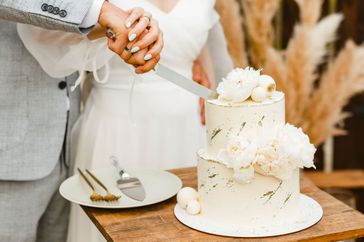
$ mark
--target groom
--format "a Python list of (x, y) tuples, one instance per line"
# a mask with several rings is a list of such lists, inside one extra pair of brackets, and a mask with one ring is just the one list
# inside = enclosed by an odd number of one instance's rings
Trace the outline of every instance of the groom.
[[(61, 242), (66, 240), (68, 215), (68, 204), (59, 196), (58, 189), (59, 185), (67, 177), (68, 161), (68, 151), (67, 143), (69, 131), (77, 117), (78, 113), (79, 96), (77, 91), (73, 92), (68, 91), (78, 75), (75, 74), (62, 80), (54, 79), (45, 74), (33, 57), (28, 53), (17, 35), (15, 22), (25, 23), (47, 28), (83, 34), (89, 33), (97, 22), (103, 27), (111, 28), (116, 35), (114, 40), (109, 40), (109, 46), (114, 52), (123, 57), (126, 62), (147, 71), (153, 68), (158, 61), (158, 56), (146, 62), (137, 54), (131, 58), (121, 54), (127, 49), (129, 30), (125, 27), (127, 14), (107, 1), (97, 0), (1, 0), (0, 5), (0, 40), (0, 195), (0, 241), (14, 242), (33, 241)], [(140, 21), (150, 21), (150, 17), (139, 8)]]

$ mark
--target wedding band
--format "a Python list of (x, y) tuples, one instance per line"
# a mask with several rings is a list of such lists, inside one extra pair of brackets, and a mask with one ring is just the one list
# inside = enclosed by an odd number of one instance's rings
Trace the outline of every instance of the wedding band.
[(105, 36), (106, 34), (107, 38), (115, 40), (116, 36), (116, 35), (109, 27), (106, 31)]

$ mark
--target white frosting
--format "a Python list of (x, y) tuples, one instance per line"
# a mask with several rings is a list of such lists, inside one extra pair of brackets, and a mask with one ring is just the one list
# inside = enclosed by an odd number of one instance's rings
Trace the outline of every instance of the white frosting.
[(281, 92), (275, 92), (272, 97), (261, 103), (258, 103), (248, 100), (240, 104), (228, 105), (216, 99), (207, 101), (205, 106), (206, 110), (207, 130), (207, 151), (212, 158), (216, 160), (218, 154), (220, 150), (225, 148), (228, 143), (228, 139), (230, 135), (237, 135), (239, 134), (243, 136), (253, 135), (257, 133), (259, 127), (272, 127), (277, 124), (284, 125), (285, 121), (285, 117), (284, 94)]
[(233, 178), (233, 169), (229, 168), (222, 164), (208, 158), (205, 150), (200, 150), (198, 164), (198, 191), (200, 195), (201, 211), (205, 216), (222, 223), (231, 224), (235, 224), (244, 223), (253, 226), (258, 226), (269, 225), (294, 214), (297, 210), (298, 197), (299, 193), (299, 170), (295, 169), (290, 179), (283, 181), (273, 177), (255, 174), (250, 184), (239, 184)]

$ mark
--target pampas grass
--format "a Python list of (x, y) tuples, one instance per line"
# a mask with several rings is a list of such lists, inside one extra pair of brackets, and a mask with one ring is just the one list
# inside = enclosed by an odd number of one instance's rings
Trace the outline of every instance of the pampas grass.
[(310, 60), (309, 34), (310, 33), (308, 28), (299, 25), (295, 27), (294, 35), (287, 47), (286, 60), (286, 77), (289, 81), (289, 84), (294, 87), (290, 89), (291, 93), (286, 89), (285, 92), (287, 96), (286, 105), (287, 110), (291, 110), (287, 114), (287, 121), (297, 126), (302, 123), (302, 112), (307, 99), (307, 94), (310, 90), (312, 84), (316, 78), (315, 71), (315, 65)]
[[(263, 68), (263, 73), (270, 75), (275, 79), (278, 89), (283, 91), (286, 96), (286, 120), (297, 126), (302, 126), (304, 130), (310, 137), (313, 143), (317, 146), (330, 136), (344, 134), (342, 126), (344, 120), (349, 114), (342, 111), (352, 96), (364, 90), (364, 47), (359, 47), (349, 41), (337, 57), (328, 64), (324, 73), (320, 76), (318, 72), (318, 66), (325, 69), (324, 62), (329, 58), (326, 58), (332, 49), (327, 47), (335, 40), (338, 27), (343, 18), (341, 14), (332, 14), (320, 20), (319, 22), (323, 0), (295, 0), (299, 7), (300, 13), (300, 21), (294, 28), (294, 32), (285, 50), (279, 51), (273, 48), (273, 33), (272, 20), (277, 11), (279, 0), (235, 0), (242, 3), (244, 15), (244, 24), (249, 52), (250, 64), (256, 68)], [(227, 38), (234, 38), (235, 33), (231, 31), (224, 31), (232, 36)], [(233, 19), (226, 18), (229, 24), (233, 22)], [(226, 23), (224, 28), (229, 28)], [(219, 0), (225, 4), (225, 0)]]
[(263, 67), (265, 62), (267, 49), (272, 45), (273, 39), (273, 33), (272, 20), (277, 11), (279, 2), (276, 0), (241, 0), (244, 12), (244, 23), (246, 28), (249, 52), (249, 54), (252, 64), (255, 68), (259, 68)]
[(244, 66), (248, 66), (247, 54), (246, 56), (244, 34), (242, 27), (242, 18), (239, 11), (239, 7), (238, 3), (234, 0), (218, 0), (216, 3), (216, 10), (220, 16), (220, 20), (224, 30), (227, 41), (228, 46), (228, 50), (233, 62), (235, 67)]
[(323, 2), (323, 0), (295, 0), (299, 7), (300, 11), (300, 20), (302, 25), (306, 27), (311, 27), (315, 25), (319, 18), (321, 14), (321, 9)]
[(345, 47), (334, 61), (328, 65), (327, 71), (323, 75), (318, 90), (315, 92), (306, 109), (304, 128), (308, 133), (313, 143), (318, 144), (322, 143), (327, 137), (334, 135), (345, 134), (344, 130), (337, 126), (350, 114), (341, 111), (349, 101), (352, 96), (361, 92), (364, 91), (364, 47), (357, 47), (352, 41), (348, 41)]

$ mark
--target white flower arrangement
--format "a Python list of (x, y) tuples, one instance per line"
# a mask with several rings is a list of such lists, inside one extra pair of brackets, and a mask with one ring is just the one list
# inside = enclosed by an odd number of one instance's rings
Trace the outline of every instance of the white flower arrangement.
[(316, 149), (310, 142), (308, 136), (304, 134), (301, 128), (297, 128), (290, 124), (282, 126), (276, 126), (272, 128), (261, 128), (256, 136), (247, 138), (236, 136), (229, 137), (229, 141), (226, 149), (222, 149), (218, 155), (218, 160), (234, 170), (234, 180), (240, 183), (250, 183), (254, 175), (255, 171), (263, 175), (272, 176), (282, 180), (289, 179), (296, 168), (305, 168), (315, 167), (313, 161)]
[(240, 136), (230, 136), (228, 144), (226, 149), (221, 150), (218, 155), (218, 160), (223, 163), (229, 168), (233, 168), (234, 172), (234, 179), (242, 183), (249, 183), (253, 177), (254, 173), (254, 169), (253, 167), (255, 163), (257, 148), (256, 144)]
[(218, 99), (224, 101), (234, 103), (240, 103), (246, 100), (250, 97), (253, 101), (258, 102), (263, 102), (266, 98), (270, 97), (275, 90), (276, 86), (274, 80), (270, 76), (264, 75), (260, 75), (260, 70), (256, 70), (251, 67), (246, 67), (245, 69), (241, 68), (237, 68), (231, 71), (224, 80), (218, 84), (217, 91), (219, 95)]

